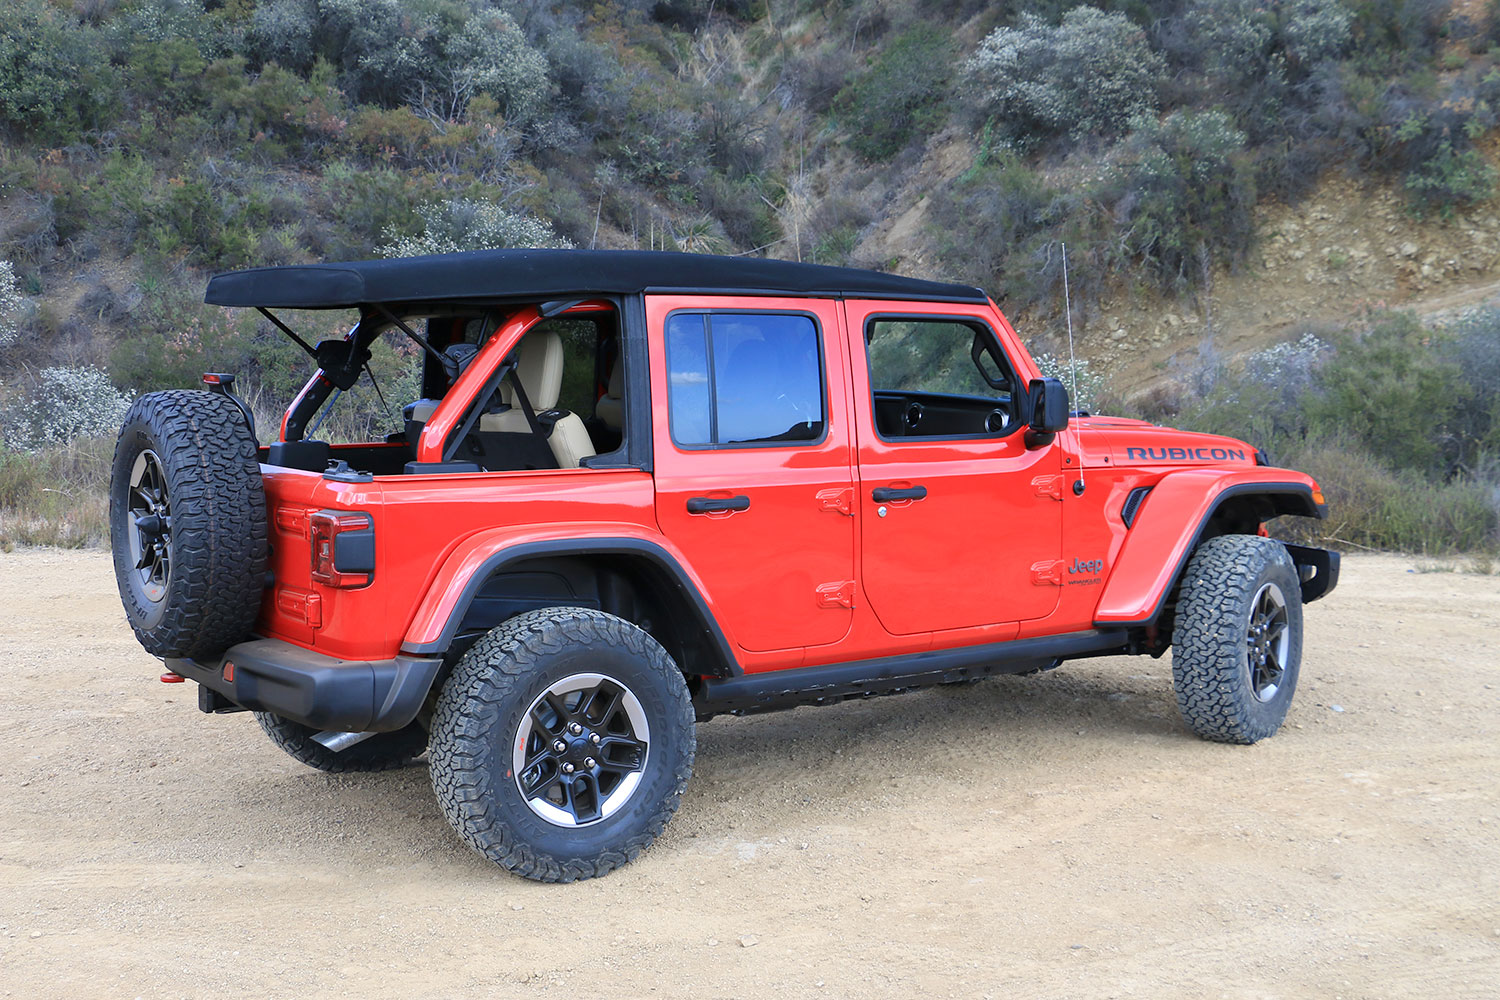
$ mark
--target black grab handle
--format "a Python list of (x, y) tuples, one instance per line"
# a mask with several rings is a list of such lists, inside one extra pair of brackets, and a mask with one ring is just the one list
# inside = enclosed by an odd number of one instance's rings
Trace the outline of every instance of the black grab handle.
[(748, 496), (740, 495), (728, 498), (693, 497), (687, 500), (686, 509), (691, 514), (700, 514), (748, 510), (751, 501)]
[(872, 489), (872, 500), (877, 503), (885, 503), (906, 500), (921, 500), (926, 498), (928, 493), (926, 487), (921, 485), (908, 488), (879, 487)]

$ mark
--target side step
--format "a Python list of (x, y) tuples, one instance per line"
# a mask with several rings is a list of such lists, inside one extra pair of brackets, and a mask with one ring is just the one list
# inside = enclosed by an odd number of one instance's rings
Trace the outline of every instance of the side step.
[(699, 722), (721, 713), (742, 715), (800, 706), (832, 704), (854, 697), (865, 697), (1001, 674), (1020, 674), (1053, 667), (1068, 659), (1127, 652), (1128, 634), (1126, 629), (1106, 629), (907, 655), (722, 678), (704, 678), (692, 701)]

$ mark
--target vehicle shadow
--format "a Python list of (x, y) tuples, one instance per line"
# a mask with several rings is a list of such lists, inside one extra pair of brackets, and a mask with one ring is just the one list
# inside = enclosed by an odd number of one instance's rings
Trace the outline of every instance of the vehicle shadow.
[[(879, 798), (889, 782), (947, 780), (960, 787), (993, 772), (990, 784), (1030, 770), (1051, 773), (1061, 753), (1073, 762), (1108, 759), (1144, 742), (1155, 748), (1202, 744), (1186, 730), (1176, 712), (1168, 664), (1134, 657), (1078, 661), (1042, 675), (997, 677), (974, 683), (747, 717), (720, 717), (699, 725), (695, 772), (678, 822), (668, 829), (667, 838), (692, 837), (739, 817), (774, 811), (791, 827), (814, 823)], [(245, 838), (265, 843), (282, 836), (325, 841), (330, 853), (375, 851), (466, 871), (493, 870), (452, 834), (433, 796), (424, 757), (410, 768), (367, 774), (328, 775), (298, 768), (274, 769), (276, 750), (266, 745), (260, 767), (242, 769), (242, 807), (259, 812), (265, 823)]]

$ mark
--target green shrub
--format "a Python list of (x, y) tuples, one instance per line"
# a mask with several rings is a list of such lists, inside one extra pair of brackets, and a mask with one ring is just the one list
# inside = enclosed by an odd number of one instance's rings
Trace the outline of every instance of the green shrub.
[(934, 25), (922, 24), (897, 37), (881, 51), (872, 65), (839, 93), (836, 103), (850, 136), (850, 146), (868, 160), (886, 159), (906, 147), (915, 138), (927, 135), (938, 128), (949, 112), (943, 99), (951, 77), (953, 54), (949, 35)]
[(0, 122), (54, 144), (74, 141), (81, 132), (108, 121), (115, 107), (117, 87), (102, 35), (94, 28), (81, 25), (44, 0), (9, 0), (4, 18), (0, 22)]
[(1440, 337), (1424, 327), (1409, 313), (1389, 313), (1378, 316), (1361, 337), (1345, 336), (1339, 340), (1336, 353), (1323, 365), (1319, 379), (1323, 393), (1309, 405), (1309, 417), (1315, 427), (1335, 428), (1396, 469), (1412, 470), (1423, 475), (1441, 475), (1444, 470), (1444, 441), (1459, 410), (1466, 404), (1469, 393), (1461, 370), (1434, 347)]
[(1279, 459), (1314, 476), (1329, 502), (1330, 516), (1326, 523), (1286, 517), (1272, 528), (1278, 536), (1306, 537), (1333, 546), (1435, 554), (1495, 551), (1500, 527), (1500, 513), (1495, 502), (1495, 485), (1472, 480), (1441, 481), (1411, 470), (1395, 472), (1357, 444), (1331, 442)]
[(1128, 254), (1139, 259), (1161, 287), (1172, 289), (1195, 287), (1214, 263), (1243, 254), (1253, 234), (1254, 182), (1252, 166), (1244, 151), (1245, 138), (1224, 112), (1176, 111), (1161, 122), (1151, 118), (1136, 118), (1131, 134), (1119, 145), (1097, 194), (1112, 207), (1120, 244)]

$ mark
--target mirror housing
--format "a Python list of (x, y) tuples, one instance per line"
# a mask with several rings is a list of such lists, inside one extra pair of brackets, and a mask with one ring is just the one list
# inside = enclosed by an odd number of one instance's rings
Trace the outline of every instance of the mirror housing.
[(1029, 417), (1026, 437), (1027, 447), (1040, 447), (1050, 443), (1058, 432), (1067, 428), (1069, 420), (1070, 408), (1067, 390), (1061, 381), (1055, 378), (1032, 379), (1028, 386), (1027, 397)]

